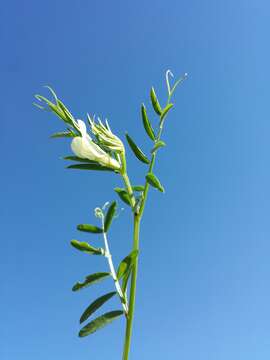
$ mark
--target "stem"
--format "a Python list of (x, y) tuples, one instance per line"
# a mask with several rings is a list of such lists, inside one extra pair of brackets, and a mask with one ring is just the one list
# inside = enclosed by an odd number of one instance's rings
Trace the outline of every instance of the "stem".
[[(121, 158), (123, 166), (121, 174), (125, 183), (126, 188), (131, 200), (131, 202), (134, 218), (133, 243), (133, 250), (139, 250), (139, 244), (140, 222), (143, 215), (144, 209), (148, 194), (149, 188), (149, 184), (146, 180), (140, 208), (136, 209), (136, 201), (134, 195), (127, 173), (125, 156), (126, 155), (122, 154)], [(126, 325), (125, 342), (124, 347), (123, 356), (122, 360), (128, 360), (129, 356), (131, 340), (134, 313), (136, 294), (136, 288), (138, 268), (138, 256), (137, 256), (132, 272), (130, 291), (129, 305), (129, 309), (128, 314), (126, 318)], [(160, 116), (159, 129), (157, 137), (155, 143), (160, 140), (162, 133), (165, 118)], [(149, 167), (149, 172), (152, 172), (155, 163), (156, 155), (156, 151), (152, 155)], [(169, 93), (167, 101), (166, 106), (169, 104), (173, 92), (169, 91)]]
[[(130, 348), (131, 338), (132, 332), (132, 328), (134, 313), (136, 294), (137, 273), (138, 271), (138, 257), (137, 257), (133, 268), (131, 282), (130, 293), (129, 306), (129, 310), (127, 319), (126, 324), (126, 328), (125, 341), (123, 355), (123, 360), (128, 360)], [(140, 218), (141, 217), (136, 214), (134, 214), (134, 219), (133, 242), (133, 250), (139, 250), (139, 240), (140, 222)]]
[[(112, 255), (111, 255), (109, 246), (106, 232), (103, 232), (104, 243), (105, 249), (105, 257), (107, 258), (109, 267), (110, 269), (111, 275), (114, 281), (116, 289), (122, 304), (124, 311), (127, 317), (128, 311), (128, 306), (126, 296), (124, 295), (117, 277), (116, 273), (112, 259)], [(102, 220), (103, 230), (104, 228), (104, 216), (102, 216)]]
[(131, 204), (133, 210), (134, 209), (136, 202), (132, 188), (130, 182), (129, 178), (126, 172), (122, 174), (122, 175), (126, 188), (127, 191), (130, 199), (131, 200)]
[[(145, 185), (142, 200), (141, 206), (139, 212), (140, 219), (142, 217), (144, 210), (145, 204), (147, 199), (149, 188), (149, 184), (146, 180)], [(163, 120), (160, 119), (160, 124), (158, 133), (155, 143), (159, 141), (161, 137), (164, 123), (165, 118), (161, 119)], [(156, 155), (156, 150), (152, 155), (149, 167), (149, 172), (151, 173), (153, 169), (155, 163)], [(170, 97), (169, 95), (166, 106), (170, 101)]]
[[(137, 256), (132, 272), (129, 303), (129, 310), (128, 315), (126, 319), (126, 326), (125, 341), (123, 355), (123, 360), (128, 360), (130, 348), (133, 322), (135, 304), (136, 294), (136, 288), (138, 268), (138, 258)], [(126, 163), (124, 167), (124, 171), (122, 174), (127, 190), (132, 200), (132, 204), (134, 199), (134, 205), (132, 205), (134, 213), (134, 220), (133, 243), (133, 250), (139, 250), (139, 239), (140, 223), (143, 213), (148, 194), (149, 188), (149, 184), (146, 180), (141, 206), (138, 213), (135, 208), (135, 204), (136, 204), (132, 188), (128, 177), (126, 171)], [(158, 134), (155, 143), (160, 140), (161, 135), (165, 118), (160, 119), (160, 124)], [(156, 155), (155, 151), (152, 155), (149, 167), (149, 172), (152, 172), (154, 166)], [(170, 95), (166, 103), (168, 104), (170, 100)]]

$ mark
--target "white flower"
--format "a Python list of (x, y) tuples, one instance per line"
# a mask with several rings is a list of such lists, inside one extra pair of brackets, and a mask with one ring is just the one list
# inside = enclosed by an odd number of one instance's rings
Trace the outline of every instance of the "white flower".
[(77, 122), (81, 136), (77, 136), (72, 140), (71, 147), (72, 151), (80, 158), (92, 160), (98, 162), (100, 165), (110, 167), (117, 170), (121, 168), (119, 162), (108, 154), (96, 144), (92, 140), (90, 136), (87, 132), (85, 123), (81, 120), (78, 120)]

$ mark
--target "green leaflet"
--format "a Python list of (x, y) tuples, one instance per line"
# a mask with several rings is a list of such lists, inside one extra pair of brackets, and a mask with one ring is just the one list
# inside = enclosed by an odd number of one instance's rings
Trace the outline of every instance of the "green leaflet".
[(169, 111), (173, 106), (173, 105), (174, 104), (170, 103), (162, 110), (161, 118), (161, 122), (163, 120)]
[(156, 142), (152, 150), (151, 149), (151, 153), (153, 153), (161, 147), (162, 147), (166, 146), (165, 142), (164, 142), (161, 140), (160, 140)]
[(49, 90), (51, 93), (57, 105), (58, 101), (59, 101), (57, 96), (55, 92), (50, 86), (46, 85), (47, 86), (43, 86), (48, 89), (49, 89)]
[[(128, 205), (131, 205), (131, 203), (129, 195), (126, 189), (124, 188), (115, 187), (114, 190), (118, 195), (121, 199), (123, 201)], [(135, 185), (137, 186), (132, 186), (132, 190), (136, 192), (143, 192), (144, 190), (144, 186), (142, 185)]]
[(36, 99), (40, 101), (40, 102), (44, 101), (52, 112), (53, 112), (65, 122), (69, 124), (70, 125), (74, 126), (73, 121), (70, 120), (63, 111), (58, 105), (51, 102), (51, 101), (44, 97), (40, 95), (35, 95)]
[(122, 201), (126, 203), (127, 205), (131, 206), (131, 203), (130, 198), (126, 190), (122, 188), (114, 188), (114, 190), (118, 195)]
[(126, 133), (126, 138), (130, 147), (134, 154), (138, 159), (144, 163), (149, 164), (150, 162), (149, 160), (139, 147), (137, 146), (130, 136)]
[(99, 163), (92, 160), (82, 158), (75, 156), (70, 155), (72, 156), (67, 156), (63, 157), (64, 160), (75, 161), (79, 162), (83, 162), (93, 164), (98, 164), (99, 166)]
[(52, 138), (59, 138), (66, 137), (70, 138), (72, 137), (76, 137), (77, 135), (76, 133), (69, 129), (68, 130), (68, 131), (59, 132), (55, 133), (50, 136)]
[(102, 255), (102, 249), (98, 248), (96, 248), (92, 246), (86, 242), (81, 242), (77, 240), (71, 240), (71, 245), (78, 250), (84, 252), (88, 254), (97, 255)]
[(127, 289), (128, 281), (131, 274), (132, 266), (126, 271), (127, 272), (123, 275), (122, 280), (122, 287), (121, 285), (123, 293), (125, 294)]
[(137, 191), (140, 192), (144, 191), (144, 186), (142, 185), (134, 185), (136, 186), (132, 186), (133, 191)]
[(154, 88), (152, 87), (151, 89), (150, 96), (153, 108), (154, 108), (155, 112), (159, 115), (163, 114), (162, 113), (162, 109), (157, 98)]
[(104, 222), (104, 232), (108, 232), (109, 229), (111, 224), (116, 211), (117, 205), (115, 201), (113, 201), (110, 205), (110, 207), (108, 208)]
[(77, 291), (89, 286), (90, 285), (97, 283), (109, 276), (111, 275), (110, 273), (106, 272), (98, 272), (100, 273), (96, 273), (86, 276), (84, 282), (78, 282), (73, 286), (72, 291)]
[(147, 115), (145, 106), (142, 103), (141, 109), (141, 113), (144, 127), (146, 132), (150, 138), (151, 140), (155, 140), (155, 135), (152, 127)]
[(155, 188), (156, 188), (160, 191), (163, 192), (165, 191), (163, 187), (157, 177), (152, 173), (148, 173), (146, 176), (146, 179), (149, 184)]
[(103, 230), (100, 228), (91, 224), (80, 224), (77, 226), (77, 230), (85, 232), (96, 233), (103, 233)]
[(84, 322), (86, 320), (98, 309), (106, 302), (115, 295), (118, 293), (116, 292), (110, 292), (100, 297), (90, 304), (86, 309), (81, 316), (80, 321), (80, 323)]
[[(77, 124), (76, 121), (73, 116), (67, 108), (63, 103), (63, 102), (58, 99), (56, 94), (51, 87), (47, 86), (46, 86), (50, 91), (55, 101), (55, 104), (46, 98), (40, 95), (35, 95), (36, 99), (40, 101), (41, 102), (45, 102), (49, 109), (53, 112), (65, 122), (70, 125), (80, 134), (79, 129)], [(42, 108), (42, 107), (37, 104), (34, 104), (40, 108)], [(45, 108), (43, 106), (43, 109), (47, 109)]]
[(138, 255), (138, 250), (133, 250), (128, 256), (123, 259), (119, 265), (117, 273), (117, 277), (119, 281), (130, 269), (133, 265)]
[[(137, 192), (141, 192), (144, 191), (144, 185), (134, 185), (136, 186), (132, 186), (132, 190)], [(126, 193), (126, 189), (125, 188), (121, 188), (117, 187), (113, 189), (117, 192), (120, 192), (125, 191)]]
[(124, 312), (119, 310), (115, 310), (117, 311), (113, 311), (106, 313), (92, 321), (80, 330), (79, 335), (79, 337), (84, 337), (91, 334), (109, 324), (114, 320), (124, 314)]
[(67, 166), (67, 169), (73, 169), (86, 170), (90, 170), (107, 171), (114, 171), (113, 169), (108, 167), (102, 166), (100, 164), (96, 163), (90, 163), (88, 164), (81, 164), (71, 165)]
[(70, 112), (63, 103), (63, 102), (58, 99), (57, 104), (58, 106), (62, 111), (65, 115), (69, 122), (73, 124), (76, 127), (74, 124), (74, 118)]

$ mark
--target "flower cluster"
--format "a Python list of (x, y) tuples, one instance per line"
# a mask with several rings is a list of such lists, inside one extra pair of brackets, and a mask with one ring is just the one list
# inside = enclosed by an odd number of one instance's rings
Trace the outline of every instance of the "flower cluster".
[[(86, 124), (81, 120), (77, 120), (77, 123), (81, 136), (77, 136), (72, 140), (71, 147), (72, 151), (80, 158), (84, 159), (88, 159), (99, 163), (100, 165), (109, 167), (118, 170), (122, 167), (119, 161), (112, 157), (109, 153), (102, 149), (98, 144), (103, 145), (109, 151), (123, 151), (123, 145), (121, 141), (109, 130), (101, 123), (97, 125), (91, 120), (92, 131), (96, 136), (98, 140), (99, 144), (94, 142), (91, 137), (87, 132), (86, 128)], [(120, 150), (120, 144), (121, 143), (122, 147)]]

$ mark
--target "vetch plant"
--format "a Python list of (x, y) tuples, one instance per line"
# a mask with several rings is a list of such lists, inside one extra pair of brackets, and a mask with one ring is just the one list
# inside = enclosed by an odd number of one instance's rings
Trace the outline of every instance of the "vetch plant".
[(94, 247), (88, 243), (73, 239), (70, 244), (76, 249), (89, 255), (103, 256), (107, 263), (107, 271), (87, 275), (82, 282), (77, 282), (71, 289), (75, 292), (81, 290), (108, 277), (112, 278), (114, 285), (114, 291), (104, 294), (89, 305), (80, 317), (81, 324), (90, 318), (100, 308), (114, 296), (118, 296), (120, 308), (103, 314), (88, 322), (79, 332), (79, 337), (85, 337), (102, 328), (122, 315), (125, 319), (126, 325), (123, 354), (122, 360), (128, 360), (129, 356), (135, 304), (139, 249), (140, 224), (142, 220), (150, 186), (164, 193), (164, 187), (153, 171), (157, 155), (159, 149), (166, 145), (161, 138), (165, 121), (169, 112), (173, 107), (171, 100), (177, 86), (186, 78), (186, 74), (171, 85), (172, 74), (169, 69), (166, 73), (166, 82), (168, 94), (167, 101), (164, 107), (162, 107), (152, 86), (150, 93), (150, 98), (152, 106), (158, 118), (158, 126), (153, 126), (149, 119), (145, 105), (141, 104), (141, 116), (144, 129), (152, 144), (148, 157), (127, 133), (126, 140), (132, 152), (147, 168), (143, 185), (132, 185), (127, 170), (125, 147), (123, 143), (112, 131), (107, 121), (103, 122), (87, 114), (88, 130), (85, 122), (74, 117), (52, 89), (48, 87), (53, 97), (52, 101), (40, 95), (35, 95), (40, 104), (34, 104), (39, 108), (51, 111), (65, 122), (67, 129), (52, 135), (52, 138), (71, 138), (71, 149), (73, 154), (63, 158), (72, 162), (67, 169), (106, 171), (110, 171), (120, 176), (125, 187), (118, 187), (114, 189), (119, 198), (129, 207), (133, 215), (133, 239), (130, 253), (122, 260), (117, 268), (114, 265), (109, 244), (109, 231), (117, 212), (117, 202), (106, 203), (103, 207), (95, 209), (95, 215), (99, 221), (98, 225), (86, 224), (78, 224), (77, 229), (82, 232), (95, 234), (103, 239), (103, 245), (99, 248)]

